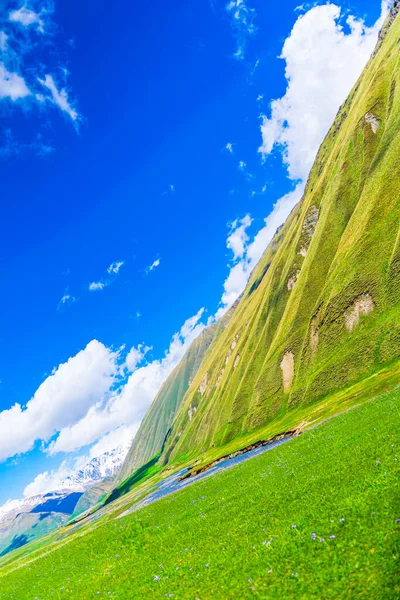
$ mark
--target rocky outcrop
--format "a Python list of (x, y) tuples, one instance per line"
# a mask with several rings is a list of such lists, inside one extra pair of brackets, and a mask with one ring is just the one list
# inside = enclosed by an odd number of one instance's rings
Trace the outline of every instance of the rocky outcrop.
[(364, 117), (366, 122), (371, 125), (371, 130), (372, 130), (375, 135), (379, 127), (380, 122), (376, 116), (372, 113), (371, 112), (367, 112)]
[(205, 392), (207, 388), (209, 379), (209, 376), (208, 372), (206, 372), (199, 386), (198, 390), (201, 395), (203, 395)]
[(345, 318), (345, 326), (347, 330), (351, 332), (358, 325), (361, 316), (364, 316), (368, 315), (374, 311), (375, 305), (374, 301), (372, 297), (368, 292), (358, 297), (353, 303), (346, 311), (344, 316)]
[(282, 380), (284, 391), (287, 394), (291, 389), (294, 377), (294, 357), (293, 353), (289, 351), (290, 352), (286, 352), (280, 364), (280, 366), (282, 373)]
[(288, 279), (287, 286), (288, 291), (294, 290), (293, 289), (298, 279), (300, 274), (300, 270), (298, 270)]
[(319, 219), (319, 214), (320, 212), (317, 206), (313, 205), (310, 208), (305, 217), (303, 224), (302, 230), (302, 234), (300, 240), (300, 248), (298, 252), (301, 256), (305, 257), (307, 253), (309, 247)]

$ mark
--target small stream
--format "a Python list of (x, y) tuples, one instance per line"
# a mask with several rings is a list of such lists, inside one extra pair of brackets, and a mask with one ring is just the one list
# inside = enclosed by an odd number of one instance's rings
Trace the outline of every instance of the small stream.
[(184, 488), (200, 480), (230, 468), (247, 460), (253, 458), (289, 441), (292, 437), (287, 437), (267, 445), (256, 448), (233, 458), (228, 458), (220, 462), (204, 472), (185, 479), (181, 481), (178, 479), (190, 470), (186, 468), (175, 473), (159, 483), (154, 487), (146, 497), (136, 503), (118, 517), (125, 516), (160, 499)]

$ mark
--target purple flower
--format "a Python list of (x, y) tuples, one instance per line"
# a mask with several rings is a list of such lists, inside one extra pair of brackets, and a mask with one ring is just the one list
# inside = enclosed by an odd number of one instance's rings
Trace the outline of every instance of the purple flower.
[(400, 518), (397, 518), (396, 521), (396, 523), (400, 523)]
[(315, 535), (317, 534), (313, 533), (312, 532), (311, 537), (314, 541), (315, 540), (317, 536)]
[(344, 518), (340, 518), (339, 522), (340, 521), (342, 523), (346, 520)]
[(155, 577), (154, 575), (154, 581), (159, 581), (160, 579), (160, 577), (156, 575)]
[(322, 536), (319, 541), (322, 542), (324, 542), (324, 538)]
[(291, 529), (295, 530), (293, 529), (296, 529), (296, 525), (293, 525), (292, 524)]
[(330, 538), (330, 539), (334, 539), (337, 537), (335, 535), (331, 535)]

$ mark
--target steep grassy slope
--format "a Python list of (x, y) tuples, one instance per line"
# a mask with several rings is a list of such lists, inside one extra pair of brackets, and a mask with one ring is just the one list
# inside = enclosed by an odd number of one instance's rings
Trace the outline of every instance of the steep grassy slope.
[(299, 406), (307, 405), (367, 376), (400, 356), (400, 99), (400, 28), (399, 5), (396, 1), (376, 51), (337, 117), (320, 149), (309, 178), (304, 196), (281, 230), (277, 233), (255, 271), (244, 295), (226, 329), (209, 350), (180, 407), (163, 455), (163, 462), (188, 460), (215, 446), (219, 447), (268, 423)]
[(267, 599), (399, 599), (400, 577), (398, 566), (400, 547), (400, 494), (399, 420), (400, 394), (397, 390), (333, 419), (293, 440), (243, 464), (204, 480), (126, 517), (102, 522), (85, 531), (79, 530), (56, 543), (51, 541), (31, 555), (3, 563), (0, 570), (0, 598), (25, 600), (114, 598), (120, 600), (173, 598), (177, 600)]
[(216, 331), (217, 326), (212, 326), (205, 329), (193, 342), (181, 361), (168, 378), (157, 395), (146, 414), (134, 439), (131, 447), (123, 465), (117, 477), (117, 482), (121, 483), (135, 471), (141, 467), (161, 451), (167, 433), (171, 426), (179, 405), (196, 373)]

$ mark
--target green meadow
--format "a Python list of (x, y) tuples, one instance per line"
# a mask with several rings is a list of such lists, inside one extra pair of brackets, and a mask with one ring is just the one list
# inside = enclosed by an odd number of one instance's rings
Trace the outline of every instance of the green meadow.
[(0, 578), (0, 598), (27, 600), (112, 598), (123, 600), (138, 598), (212, 599), (241, 598), (350, 598), (387, 599), (400, 597), (400, 389), (388, 392), (325, 422), (286, 443), (242, 464), (203, 480), (125, 517), (108, 519), (61, 544), (47, 544), (33, 554), (4, 565)]

